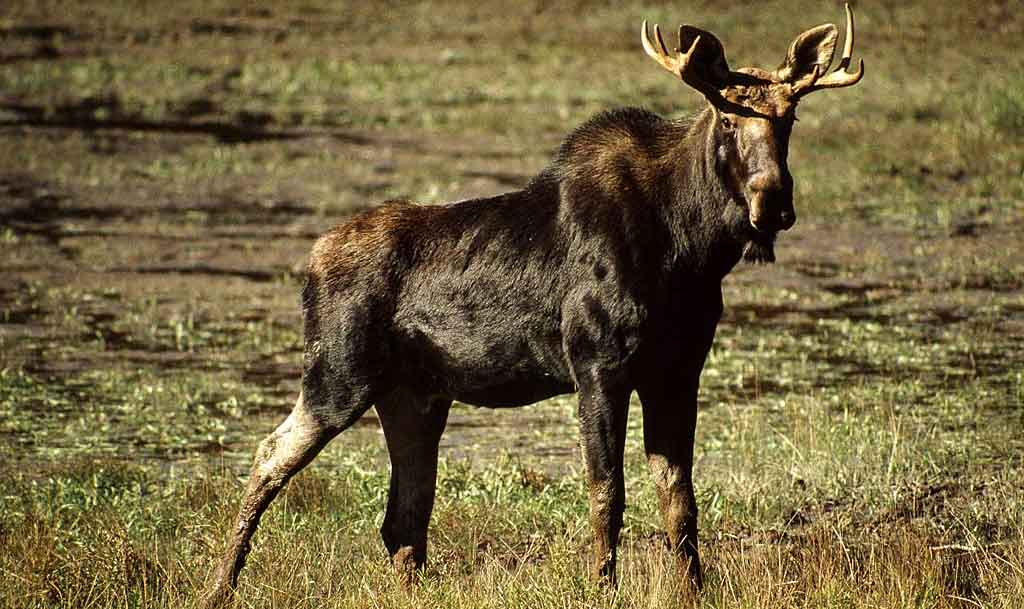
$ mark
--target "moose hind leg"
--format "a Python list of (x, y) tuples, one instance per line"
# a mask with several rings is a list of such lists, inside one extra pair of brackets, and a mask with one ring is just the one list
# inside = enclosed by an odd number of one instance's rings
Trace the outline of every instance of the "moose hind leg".
[(439, 441), (446, 425), (451, 400), (441, 398), (430, 399), (413, 396), (399, 389), (377, 404), (377, 410), (388, 448), (391, 464), (390, 484), (385, 518), (381, 530), (383, 541), (399, 575), (406, 583), (410, 582), (415, 571), (424, 565), (426, 558), (427, 531), (434, 503)]
[(346, 427), (323, 423), (309, 410), (300, 392), (296, 405), (286, 420), (261, 442), (252, 467), (247, 488), (238, 514), (236, 527), (229, 540), (227, 549), (220, 562), (216, 571), (213, 584), (206, 597), (206, 606), (211, 607), (222, 606), (230, 597), (250, 549), (250, 541), (257, 527), (262, 514), (291, 477), (311, 461), (330, 440)]

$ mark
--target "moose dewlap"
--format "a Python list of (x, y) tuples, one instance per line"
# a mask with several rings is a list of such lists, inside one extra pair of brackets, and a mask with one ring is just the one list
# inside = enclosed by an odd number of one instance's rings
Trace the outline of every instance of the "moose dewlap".
[(215, 606), (231, 597), (262, 513), (285, 484), (333, 438), (375, 405), (391, 459), (391, 480), (381, 537), (399, 572), (409, 574), (426, 560), (428, 524), (433, 506), (439, 441), (453, 400), (484, 407), (518, 407), (560, 394), (577, 392), (593, 531), (595, 573), (614, 582), (617, 544), (624, 506), (623, 454), (629, 396), (637, 390), (643, 408), (644, 442), (672, 552), (678, 557), (679, 575), (700, 586), (696, 505), (691, 476), (698, 382), (722, 309), (721, 279), (740, 261), (773, 262), (775, 235), (795, 224), (792, 177), (787, 166), (788, 145), (799, 100), (811, 91), (857, 84), (864, 68), (849, 72), (854, 32), (852, 14), (848, 6), (846, 42), (838, 68), (829, 74), (839, 32), (831, 23), (810, 29), (794, 39), (781, 66), (771, 71), (755, 68), (729, 69), (722, 44), (713, 34), (686, 24), (678, 29), (678, 48), (669, 53), (658, 27), (642, 27), (643, 50), (660, 65), (704, 96), (708, 105), (694, 117), (670, 121), (641, 109), (619, 109), (597, 115), (569, 135), (550, 164), (521, 191), (433, 207), (390, 201), (326, 232), (312, 248), (303, 295), (304, 355), (301, 391), (291, 415), (260, 444), (236, 523), (206, 599)]

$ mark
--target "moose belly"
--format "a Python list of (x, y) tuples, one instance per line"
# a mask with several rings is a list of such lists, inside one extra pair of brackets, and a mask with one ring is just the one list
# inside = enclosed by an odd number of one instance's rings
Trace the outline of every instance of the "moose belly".
[(400, 382), (420, 392), (446, 396), (471, 405), (494, 408), (523, 406), (555, 395), (574, 392), (574, 386), (562, 356), (560, 335), (531, 332), (526, 328), (451, 328), (435, 325), (429, 328), (408, 328), (398, 354), (402, 370)]
[(574, 392), (574, 385), (552, 377), (544, 378), (535, 378), (502, 379), (498, 382), (491, 383), (486, 386), (475, 387), (466, 389), (454, 395), (454, 399), (464, 403), (476, 406), (491, 408), (503, 408), (525, 406), (556, 395)]

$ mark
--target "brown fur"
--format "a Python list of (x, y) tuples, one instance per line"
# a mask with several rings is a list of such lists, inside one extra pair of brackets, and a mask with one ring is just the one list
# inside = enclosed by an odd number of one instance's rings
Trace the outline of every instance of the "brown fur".
[(378, 207), (355, 217), (349, 222), (340, 224), (325, 233), (313, 243), (307, 268), (309, 275), (323, 279), (325, 289), (332, 287), (359, 270), (401, 249), (404, 235), (422, 227), (431, 213), (430, 209), (402, 200), (391, 200)]

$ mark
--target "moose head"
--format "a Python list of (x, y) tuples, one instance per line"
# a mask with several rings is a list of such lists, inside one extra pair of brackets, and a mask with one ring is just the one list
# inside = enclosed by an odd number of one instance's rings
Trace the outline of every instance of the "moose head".
[(789, 140), (796, 114), (797, 103), (805, 95), (816, 90), (850, 86), (859, 82), (864, 73), (863, 60), (855, 72), (848, 72), (854, 41), (853, 11), (846, 4), (847, 32), (842, 57), (836, 70), (825, 75), (832, 63), (838, 36), (837, 26), (825, 23), (805, 31), (793, 41), (781, 66), (771, 71), (758, 68), (741, 68), (734, 71), (729, 68), (722, 43), (711, 33), (690, 25), (679, 26), (679, 47), (670, 55), (656, 24), (652, 42), (645, 20), (642, 27), (642, 43), (647, 54), (707, 99), (715, 114), (713, 133), (718, 172), (733, 198), (746, 207), (752, 235), (752, 248), (745, 252), (745, 258), (754, 261), (770, 261), (774, 258), (771, 245), (777, 232), (792, 227), (796, 219), (793, 203), (793, 180), (787, 164)]

